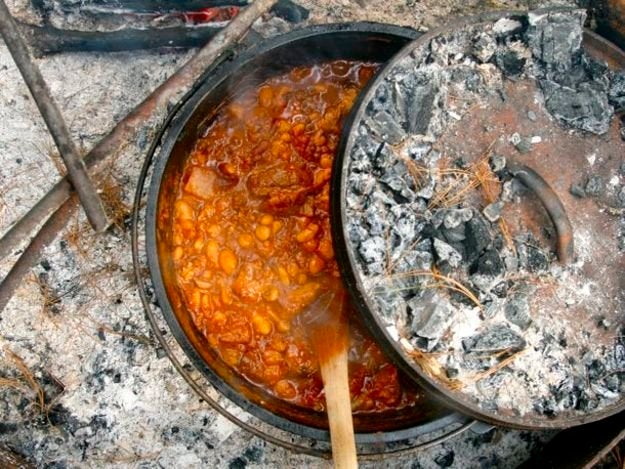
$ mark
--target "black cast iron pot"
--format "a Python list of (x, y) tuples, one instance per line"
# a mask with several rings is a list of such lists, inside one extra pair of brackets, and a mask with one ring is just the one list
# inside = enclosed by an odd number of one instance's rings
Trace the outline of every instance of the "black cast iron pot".
[[(148, 262), (156, 296), (172, 333), (188, 356), (218, 390), (244, 409), (268, 423), (284, 430), (320, 440), (328, 440), (326, 415), (278, 399), (240, 376), (221, 361), (191, 320), (176, 285), (171, 258), (170, 231), (165, 229), (171, 222), (173, 200), (183, 165), (195, 143), (205, 130), (207, 122), (219, 106), (248, 86), (256, 86), (269, 78), (286, 72), (295, 67), (339, 59), (384, 63), (418, 35), (413, 30), (368, 22), (310, 27), (261, 42), (221, 67), (209, 77), (182, 108), (176, 117), (165, 139), (158, 159), (155, 164), (148, 197), (146, 228)], [(428, 433), (465, 418), (424, 397), (420, 405), (399, 411), (355, 415), (354, 421), (357, 434), (357, 441), (361, 443), (398, 441)]]

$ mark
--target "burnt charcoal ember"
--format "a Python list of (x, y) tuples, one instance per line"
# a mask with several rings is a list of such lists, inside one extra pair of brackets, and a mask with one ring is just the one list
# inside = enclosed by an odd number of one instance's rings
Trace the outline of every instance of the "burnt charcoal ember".
[(380, 206), (376, 204), (372, 204), (365, 210), (364, 214), (365, 218), (368, 228), (368, 235), (379, 236), (385, 235), (387, 231), (387, 226), (388, 226), (384, 211), (382, 210)]
[(597, 197), (602, 195), (605, 191), (605, 182), (602, 177), (597, 175), (594, 175), (589, 177), (585, 185), (584, 190), (587, 195), (593, 197)]
[(532, 144), (531, 139), (530, 139), (526, 137), (521, 137), (518, 142), (518, 143), (515, 144), (515, 147), (519, 153), (524, 154), (530, 153), (532, 149)]
[(348, 227), (348, 238), (353, 244), (357, 245), (364, 239), (368, 236), (368, 232), (366, 228), (359, 222), (354, 221), (356, 217), (353, 216), (349, 218), (353, 219), (352, 220)]
[(554, 400), (556, 404), (556, 409), (561, 410), (576, 409), (581, 398), (583, 389), (585, 385), (581, 379), (568, 377), (561, 381), (558, 385), (553, 387), (551, 391)]
[(571, 186), (569, 190), (570, 193), (576, 197), (581, 198), (582, 198), (586, 197), (586, 193), (584, 189), (584, 185), (578, 182), (574, 182)]
[(481, 74), (474, 68), (467, 66), (459, 66), (452, 69), (450, 80), (462, 89), (472, 92), (479, 92), (483, 88), (484, 80)]
[(349, 174), (347, 185), (349, 192), (356, 196), (350, 204), (349, 207), (358, 207), (362, 205), (366, 199), (372, 192), (375, 188), (376, 184), (376, 179), (371, 174), (363, 173), (354, 173)]
[(625, 186), (622, 186), (617, 194), (617, 203), (619, 207), (624, 208), (625, 208)]
[(455, 268), (459, 267), (462, 260), (462, 255), (454, 247), (447, 243), (435, 237), (433, 241), (434, 250), (438, 259), (439, 263), (447, 263), (450, 267)]
[(448, 209), (443, 212), (444, 216), (443, 220), (443, 224), (446, 229), (453, 229), (458, 227), (462, 225), (472, 219), (473, 215), (473, 210), (464, 208), (466, 209)]
[(530, 314), (530, 308), (528, 298), (525, 293), (520, 292), (513, 295), (508, 301), (505, 306), (505, 316), (507, 320), (521, 329), (526, 330), (530, 325), (532, 321)]
[(504, 205), (503, 201), (497, 201), (488, 205), (484, 208), (482, 212), (485, 218), (491, 222), (496, 222), (500, 218)]
[(492, 249), (486, 251), (480, 256), (475, 264), (474, 269), (471, 269), (472, 273), (476, 273), (482, 275), (494, 277), (500, 275), (504, 269), (504, 264), (499, 254), (496, 250)]
[(552, 116), (564, 124), (577, 129), (601, 135), (607, 132), (613, 115), (613, 108), (609, 103), (605, 88), (594, 82), (585, 82), (580, 84), (575, 88), (564, 86), (549, 80), (542, 80), (540, 84), (545, 96), (545, 106)]
[(427, 200), (432, 199), (436, 185), (436, 179), (432, 175), (428, 175), (425, 181), (422, 181), (419, 189), (416, 194), (417, 196)]
[[(357, 173), (371, 173), (372, 169), (372, 163), (370, 157), (365, 149), (366, 148), (373, 148), (373, 142), (367, 138), (365, 142), (362, 137), (359, 137), (355, 146), (356, 150), (352, 153), (349, 166), (350, 172)], [(379, 148), (379, 144), (375, 148), (375, 152)]]
[(405, 118), (407, 126), (406, 131), (413, 135), (423, 135), (427, 133), (431, 121), (436, 99), (439, 92), (439, 86), (436, 79), (428, 74), (422, 73), (416, 73), (400, 88), (404, 94), (407, 105)]
[(497, 44), (495, 39), (491, 35), (484, 33), (479, 33), (473, 41), (472, 53), (480, 62), (485, 63), (489, 62), (494, 55), (497, 49)]
[(393, 265), (393, 273), (402, 273), (414, 271), (430, 271), (434, 261), (433, 255), (429, 252), (425, 251), (412, 250), (408, 251), (400, 251), (400, 253)]
[(370, 118), (366, 120), (366, 124), (374, 135), (380, 139), (392, 145), (396, 145), (402, 142), (406, 136), (406, 134), (401, 126), (389, 112), (385, 111), (379, 111)]
[(492, 242), (492, 237), (486, 221), (476, 213), (474, 213), (474, 217), (466, 223), (465, 232), (466, 237), (464, 241), (465, 253), (465, 259), (467, 263), (472, 264), (478, 259), (481, 254)]
[(520, 55), (518, 51), (511, 49), (499, 49), (496, 54), (496, 61), (497, 65), (507, 77), (512, 78), (518, 77), (524, 72), (527, 60)]
[(555, 417), (557, 413), (557, 404), (553, 398), (544, 398), (537, 402), (534, 406), (534, 410), (538, 413), (544, 415), (548, 417)]
[(460, 243), (466, 239), (466, 230), (464, 224), (463, 224), (453, 228), (445, 228), (441, 230), (441, 233), (444, 238), (446, 242), (453, 246), (460, 252), (464, 252), (464, 247)]
[(526, 347), (525, 339), (516, 333), (508, 326), (504, 324), (497, 324), (484, 331), (474, 336), (463, 339), (462, 342), (463, 347), (466, 352), (487, 352), (516, 351), (521, 350)]
[(538, 13), (529, 13), (528, 18), (529, 25), (526, 34), (526, 40), (535, 58), (541, 62), (549, 70), (560, 72), (566, 72), (572, 68), (576, 59), (580, 55), (583, 36), (583, 30), (586, 14), (582, 9), (577, 11)]
[(490, 166), (493, 172), (497, 173), (505, 169), (506, 165), (506, 160), (505, 156), (495, 154), (491, 156), (490, 161)]
[(382, 175), (379, 179), (380, 182), (388, 187), (393, 193), (394, 198), (397, 202), (414, 201), (417, 196), (415, 192), (416, 189), (414, 181), (405, 165), (403, 161), (395, 159), (394, 163), (387, 165)]
[(608, 93), (609, 102), (617, 109), (621, 110), (625, 109), (625, 71), (621, 70), (613, 75)]
[(386, 244), (383, 238), (379, 236), (376, 236), (365, 239), (359, 246), (358, 251), (364, 262), (364, 266), (369, 274), (382, 274), (385, 270), (384, 268), (386, 256)]
[(396, 205), (391, 208), (390, 215), (391, 221), (389, 231), (394, 241), (392, 246), (394, 251), (402, 251), (411, 245), (420, 235), (425, 223), (417, 217), (414, 211), (409, 206), (403, 205)]
[(279, 0), (272, 8), (272, 12), (277, 16), (285, 20), (292, 23), (299, 23), (306, 20), (309, 16), (309, 10), (295, 3), (290, 0)]
[(422, 295), (412, 298), (408, 303), (408, 309), (412, 317), (411, 328), (413, 333), (418, 336), (429, 340), (427, 345), (430, 349), (443, 335), (451, 323), (455, 310), (449, 301), (438, 293), (431, 290), (426, 290)]
[(386, 319), (391, 323), (395, 322), (396, 318), (404, 319), (406, 317), (407, 309), (405, 301), (399, 296), (387, 288), (379, 287), (373, 293), (373, 297), (377, 303), (384, 318)]

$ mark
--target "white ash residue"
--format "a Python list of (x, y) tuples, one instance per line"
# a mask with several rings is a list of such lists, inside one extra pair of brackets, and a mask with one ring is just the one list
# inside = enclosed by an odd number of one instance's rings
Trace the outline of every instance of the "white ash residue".
[[(400, 341), (408, 357), (412, 355), (423, 370), (447, 385), (461, 386), (464, 398), (490, 412), (544, 418), (581, 415), (616, 404), (625, 391), (625, 329), (621, 312), (625, 301), (622, 294), (615, 298), (602, 291), (603, 278), (589, 279), (583, 273), (584, 263), (592, 256), (590, 244), (582, 241), (592, 235), (592, 226), (575, 227), (578, 261), (563, 269), (551, 253), (544, 251), (530, 231), (516, 233), (514, 239), (505, 236), (499, 223), (507, 201), (517, 198), (504, 158), (488, 153), (471, 165), (438, 151), (436, 143), (452, 123), (469, 117), (472, 107), (504, 93), (506, 82), (533, 79), (542, 91), (537, 98), (558, 125), (587, 133), (588, 138), (607, 133), (616, 109), (622, 107), (625, 94), (623, 74), (609, 71), (607, 65), (589, 57), (581, 47), (585, 14), (581, 10), (556, 13), (519, 15), (488, 24), (469, 26), (434, 38), (404, 55), (375, 87), (361, 120), (356, 123), (346, 176), (347, 243), (355, 255), (359, 277), (387, 323), (390, 335)], [(490, 195), (488, 204), (478, 204), (469, 196), (487, 188), (480, 178), (486, 173), (504, 187), (501, 194)], [(541, 138), (514, 135), (509, 140), (522, 155)], [(595, 321), (576, 319), (599, 310), (603, 316)], [(597, 184), (588, 182), (584, 189), (594, 191)], [(614, 252), (621, 256), (614, 238)]]

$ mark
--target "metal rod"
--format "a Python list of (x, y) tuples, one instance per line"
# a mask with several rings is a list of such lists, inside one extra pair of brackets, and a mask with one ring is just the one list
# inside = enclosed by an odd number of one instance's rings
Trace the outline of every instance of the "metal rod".
[[(85, 157), (86, 164), (91, 167), (106, 157), (114, 154), (142, 128), (146, 120), (152, 118), (158, 110), (167, 110), (167, 106), (179, 99), (181, 92), (188, 92), (203, 73), (220, 59), (244, 36), (255, 20), (268, 11), (276, 0), (257, 0), (241, 13), (208, 44), (171, 77), (141, 103), (124, 119)], [(54, 212), (36, 235), (5, 278), (0, 284), (0, 313), (11, 297), (20, 280), (37, 260), (42, 249), (51, 242), (50, 231), (60, 231), (66, 224), (72, 212), (72, 207), (67, 208), (67, 201), (71, 194), (71, 186), (65, 177), (36, 204), (26, 216), (16, 223), (0, 241), (0, 258), (14, 250), (45, 217)]]
[(99, 232), (104, 231), (110, 224), (108, 220), (100, 198), (87, 172), (84, 164), (71, 138), (60, 111), (52, 98), (49, 90), (39, 70), (32, 60), (30, 54), (14, 20), (4, 1), (0, 0), (0, 32), (37, 105), (49, 131), (53, 138), (67, 169), (70, 180), (77, 193), (92, 227)]
[[(97, 144), (85, 157), (84, 161), (87, 167), (92, 167), (107, 157), (116, 153), (128, 142), (135, 138), (139, 130), (143, 128), (144, 123), (155, 115), (157, 111), (165, 109), (193, 84), (210, 65), (225, 54), (249, 29), (254, 21), (269, 10), (276, 0), (257, 0), (240, 13), (203, 48), (179, 70), (161, 85), (114, 127), (112, 131)], [(67, 178), (63, 178), (22, 218), (16, 222), (0, 240), (0, 259), (4, 258), (17, 248), (43, 220), (62, 205), (72, 192)]]

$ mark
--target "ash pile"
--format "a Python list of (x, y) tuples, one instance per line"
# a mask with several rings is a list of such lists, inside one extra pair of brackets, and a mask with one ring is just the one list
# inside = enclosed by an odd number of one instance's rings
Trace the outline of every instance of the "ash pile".
[[(576, 263), (565, 265), (526, 228), (510, 233), (505, 224), (506, 206), (518, 200), (518, 182), (511, 177), (505, 157), (487, 149), (469, 163), (436, 146), (453, 124), (470, 117), (474, 107), (491, 99), (505, 99), (507, 87), (526, 80), (534, 82), (543, 112), (553, 125), (585, 138), (603, 139), (612, 126), (625, 136), (622, 124), (614, 124), (625, 104), (625, 73), (610, 71), (606, 64), (589, 56), (582, 47), (585, 13), (581, 11), (535, 12), (459, 29), (436, 37), (411, 50), (386, 71), (384, 79), (375, 83), (361, 119), (355, 123), (345, 171), (346, 239), (365, 289), (391, 335), (424, 372), (465, 397), (469, 402), (491, 412), (548, 419), (562, 415), (582, 415), (615, 405), (625, 392), (625, 328), (623, 295), (596, 295), (588, 293), (605, 279), (588, 279), (582, 270), (588, 256), (578, 255)], [(598, 186), (618, 211), (625, 207), (625, 186), (619, 182), (607, 188), (601, 180), (584, 181), (579, 197), (590, 197)], [(534, 140), (514, 134), (509, 140), (521, 157), (530, 151)], [(588, 328), (572, 314), (580, 304), (594, 320)], [(609, 239), (617, 256), (622, 257), (617, 236)]]

